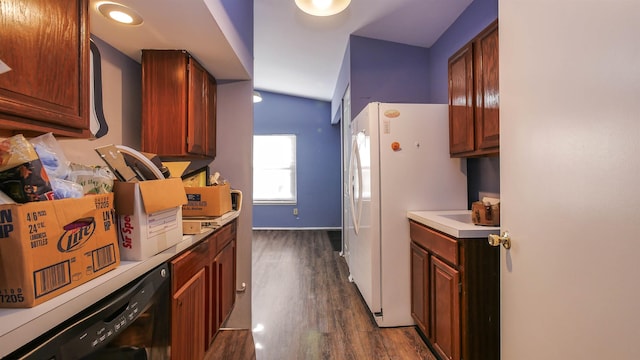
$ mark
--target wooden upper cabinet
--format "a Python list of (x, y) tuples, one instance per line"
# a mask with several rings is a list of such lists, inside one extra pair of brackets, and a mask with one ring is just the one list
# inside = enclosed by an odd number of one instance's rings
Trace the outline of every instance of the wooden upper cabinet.
[(10, 70), (0, 74), (0, 134), (6, 136), (17, 133), (33, 135), (50, 132), (60, 136), (81, 137), (89, 137), (89, 108), (90, 104), (89, 81), (89, 53), (88, 0), (41, 0), (37, 1), (3, 0), (0, 9), (2, 32), (0, 36), (0, 59)]
[(450, 150), (451, 154), (463, 153), (473, 151), (475, 146), (474, 137), (473, 77), (473, 51), (472, 44), (468, 44), (456, 53), (449, 61), (449, 69), (448, 73), (449, 81), (449, 116), (450, 138)]
[(499, 101), (498, 24), (496, 20), (450, 58), (448, 66), (449, 89), (450, 153), (452, 157), (467, 157), (493, 155), (499, 154)]
[(141, 143), (142, 151), (161, 155), (178, 156), (192, 155), (199, 156), (215, 157), (216, 99), (216, 83), (212, 76), (186, 51), (178, 50), (142, 50), (142, 139)]
[(475, 41), (474, 63), (475, 67), (474, 72), (477, 101), (476, 112), (476, 140), (477, 148), (481, 150), (492, 149), (497, 149), (499, 145), (499, 74), (498, 33), (497, 23), (495, 23), (480, 34)]
[(215, 78), (209, 74), (207, 92), (208, 97), (207, 102), (209, 111), (207, 112), (206, 129), (206, 155), (215, 158), (217, 144), (216, 140), (217, 134), (217, 130), (216, 126), (217, 122), (217, 117), (216, 113), (217, 105), (217, 86)]
[(187, 129), (188, 133), (187, 152), (193, 154), (205, 154), (206, 141), (207, 135), (206, 129), (207, 117), (207, 112), (206, 108), (208, 100), (208, 75), (205, 69), (192, 59), (194, 58), (189, 58), (188, 113)]

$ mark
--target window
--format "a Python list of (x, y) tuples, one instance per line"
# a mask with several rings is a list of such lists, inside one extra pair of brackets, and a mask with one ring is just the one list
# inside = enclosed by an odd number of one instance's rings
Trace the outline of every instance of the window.
[(290, 204), (296, 202), (296, 135), (255, 135), (253, 147), (253, 165), (254, 187), (253, 191), (254, 203), (261, 204), (269, 203)]

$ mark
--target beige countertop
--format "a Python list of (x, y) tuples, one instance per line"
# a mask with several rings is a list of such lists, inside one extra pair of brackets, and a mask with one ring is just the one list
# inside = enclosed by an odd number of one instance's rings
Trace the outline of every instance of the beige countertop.
[(491, 234), (499, 234), (500, 227), (494, 226), (482, 226), (473, 224), (471, 220), (471, 210), (444, 210), (440, 211), (408, 211), (406, 216), (410, 219), (429, 227), (454, 237), (459, 238), (486, 238)]
[(232, 215), (226, 216), (220, 226), (198, 235), (184, 235), (182, 241), (166, 250), (148, 259), (141, 261), (122, 261), (117, 268), (101, 276), (68, 291), (35, 307), (29, 308), (0, 308), (0, 358), (7, 355), (71, 317), (153, 269), (174, 257), (188, 248), (204, 239), (218, 228), (238, 217), (240, 211), (234, 211)]

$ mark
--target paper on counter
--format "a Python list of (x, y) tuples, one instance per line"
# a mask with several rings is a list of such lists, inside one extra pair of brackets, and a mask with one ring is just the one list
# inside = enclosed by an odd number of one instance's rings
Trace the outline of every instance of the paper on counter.
[(485, 197), (482, 198), (482, 199), (482, 203), (486, 205), (488, 204), (491, 205), (496, 205), (501, 202), (499, 198)]

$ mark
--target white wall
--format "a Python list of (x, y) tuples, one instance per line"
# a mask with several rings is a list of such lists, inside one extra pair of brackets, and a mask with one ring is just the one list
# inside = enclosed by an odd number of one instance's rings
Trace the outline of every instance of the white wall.
[(103, 84), (103, 102), (104, 114), (109, 127), (108, 134), (99, 139), (91, 140), (67, 139), (57, 138), (68, 160), (74, 162), (89, 165), (97, 165), (106, 166), (94, 150), (97, 147), (112, 144), (121, 144), (140, 150), (141, 132), (141, 65), (127, 57), (99, 39), (93, 38), (101, 53), (101, 64)]
[(218, 84), (217, 102), (218, 106), (217, 117), (217, 156), (211, 166), (211, 170), (220, 172), (221, 176), (229, 181), (233, 189), (241, 190), (243, 194), (242, 210), (238, 221), (237, 248), (237, 281), (236, 288), (240, 288), (242, 283), (246, 284), (246, 291), (237, 295), (235, 308), (226, 326), (233, 328), (251, 329), (251, 286), (252, 282), (251, 273), (252, 215), (252, 191), (253, 187), (252, 162), (253, 122), (252, 81), (243, 81), (223, 84)]

